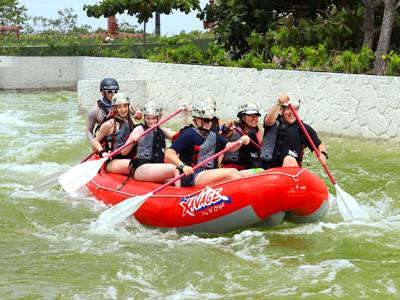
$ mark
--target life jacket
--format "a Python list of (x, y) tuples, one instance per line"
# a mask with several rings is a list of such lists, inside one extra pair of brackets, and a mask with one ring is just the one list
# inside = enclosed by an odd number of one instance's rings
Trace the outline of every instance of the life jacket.
[[(260, 156), (261, 160), (266, 161), (268, 162), (273, 160), (273, 156), (277, 138), (280, 125), (283, 123), (281, 120), (276, 120), (275, 123), (265, 135), (263, 139), (261, 147)], [(284, 136), (281, 133), (280, 137), (283, 141)]]
[[(217, 143), (217, 135), (214, 131), (209, 131), (207, 136), (204, 142), (200, 145), (195, 145), (194, 148), (192, 160), (192, 166), (194, 166), (201, 162), (202, 162), (210, 157), (216, 153), (216, 150), (218, 146)], [(216, 160), (208, 162), (204, 166), (203, 164), (203, 168), (210, 169), (212, 169), (216, 167)], [(198, 128), (194, 130), (198, 131)]]
[[(245, 145), (233, 152), (229, 152), (225, 154), (224, 164), (230, 164), (245, 165), (250, 163), (259, 159), (259, 150), (257, 149), (254, 151), (244, 151), (246, 147), (250, 147), (253, 145), (251, 144)], [(250, 130), (247, 134), (255, 143), (260, 144), (258, 133), (258, 127)], [(241, 136), (241, 134), (235, 130), (233, 134), (229, 139), (230, 142), (233, 142), (239, 140)], [(235, 124), (236, 128), (241, 129), (240, 124)]]
[[(271, 162), (280, 157), (281, 151), (284, 145), (286, 136), (287, 136), (287, 131), (290, 125), (285, 124), (281, 116), (275, 121), (275, 123), (265, 135), (263, 139), (260, 154), (260, 159), (266, 162)], [(304, 144), (299, 155), (296, 159), (300, 167), (302, 164), (302, 159), (304, 155)], [(297, 123), (291, 126), (296, 126), (299, 131), (299, 135), (301, 135), (300, 129)]]
[[(136, 154), (135, 159), (145, 161), (151, 163), (162, 163), (164, 159), (164, 154), (166, 145), (164, 132), (159, 127), (154, 130), (148, 133), (140, 139), (137, 145), (136, 150)], [(150, 128), (146, 125), (138, 125), (143, 127), (144, 131)]]
[[(225, 153), (224, 164), (226, 163), (231, 164), (231, 163), (236, 164), (238, 164), (240, 160), (240, 154), (239, 150), (235, 150), (237, 151)], [(234, 132), (233, 134), (229, 139), (230, 142), (234, 142), (240, 139), (241, 135), (239, 132), (235, 131)]]
[(114, 117), (114, 113), (111, 108), (111, 102), (108, 106), (108, 104), (106, 104), (104, 97), (102, 99), (98, 99), (97, 101), (97, 105), (102, 112), (103, 114), (103, 118), (100, 123), (97, 124), (95, 128), (94, 133), (95, 133), (98, 131), (102, 124), (111, 119)]
[[(126, 142), (129, 137), (129, 136), (133, 129), (133, 125), (129, 119), (125, 120), (122, 120), (116, 117), (114, 117), (114, 128), (112, 134), (109, 135), (105, 137), (105, 147), (106, 151), (113, 151), (123, 146)], [(119, 128), (117, 131), (117, 122), (119, 124)]]

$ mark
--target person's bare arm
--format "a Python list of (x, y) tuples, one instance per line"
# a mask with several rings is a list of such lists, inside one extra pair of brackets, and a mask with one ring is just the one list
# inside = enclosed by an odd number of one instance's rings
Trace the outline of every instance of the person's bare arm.
[(277, 103), (272, 106), (268, 112), (264, 120), (264, 124), (269, 127), (273, 126), (275, 123), (281, 109), (281, 106), (289, 101), (289, 96), (287, 95), (282, 95), (278, 97)]
[(103, 155), (101, 152), (104, 150), (103, 146), (101, 145), (101, 141), (107, 136), (111, 134), (113, 129), (113, 120), (109, 120), (101, 126), (96, 136), (93, 140), (93, 148)]
[(322, 143), (318, 146), (318, 150), (320, 154), (318, 158), (321, 163), (326, 164), (326, 160), (328, 159), (327, 149), (325, 145)]
[(166, 138), (171, 140), (173, 137), (177, 132), (178, 131), (174, 131), (169, 128), (162, 127), (161, 129), (163, 132)]
[[(228, 152), (234, 152), (238, 150), (242, 145), (242, 144), (246, 145), (249, 144), (250, 140), (249, 136), (248, 135), (244, 135), (239, 138), (242, 140), (242, 143), (240, 143), (236, 146), (230, 149)], [(236, 141), (234, 142), (228, 142), (225, 147), (225, 148), (229, 147), (234, 143), (238, 142)]]
[(90, 144), (94, 150), (95, 149), (96, 149), (93, 142), (94, 142), (94, 136), (93, 131), (95, 126), (97, 122), (97, 118), (99, 110), (100, 109), (96, 106), (97, 107), (93, 107), (89, 112), (86, 125), (86, 135)]

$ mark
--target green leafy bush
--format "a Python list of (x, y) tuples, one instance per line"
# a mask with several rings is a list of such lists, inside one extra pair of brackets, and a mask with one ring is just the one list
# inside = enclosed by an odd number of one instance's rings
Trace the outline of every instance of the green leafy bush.
[(300, 69), (305, 70), (316, 70), (320, 71), (329, 69), (329, 56), (326, 45), (324, 44), (319, 44), (317, 47), (309, 46), (301, 48), (300, 51), (303, 57), (303, 62), (301, 66), (300, 65)]
[(231, 64), (231, 60), (230, 60), (229, 56), (222, 47), (214, 44), (211, 44), (207, 49), (205, 55), (206, 64), (207, 63), (213, 65), (226, 66)]
[(152, 51), (146, 56), (150, 61), (172, 63), (181, 63), (185, 64), (194, 63), (204, 63), (204, 59), (202, 53), (199, 48), (193, 45), (189, 44), (185, 45), (175, 48), (169, 47), (160, 47), (156, 48)]
[(373, 51), (367, 47), (363, 47), (359, 53), (355, 53), (348, 50), (344, 51), (343, 53), (339, 54), (334, 58), (333, 63), (332, 70), (340, 72), (351, 73), (366, 73), (372, 69), (374, 58), (375, 60), (375, 55)]
[(383, 57), (386, 63), (386, 74), (390, 76), (396, 76), (400, 75), (400, 55), (393, 50)]
[(263, 59), (262, 55), (258, 54), (254, 51), (250, 51), (245, 54), (241, 59), (237, 60), (237, 62), (232, 64), (232, 66), (235, 66), (249, 68), (256, 68), (257, 70), (261, 70), (266, 68), (267, 66)]

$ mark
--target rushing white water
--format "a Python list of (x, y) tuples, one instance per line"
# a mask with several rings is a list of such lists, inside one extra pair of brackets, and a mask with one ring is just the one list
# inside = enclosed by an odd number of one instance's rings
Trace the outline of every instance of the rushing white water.
[[(352, 298), (397, 299), (400, 286), (398, 270), (400, 262), (400, 159), (398, 145), (324, 137), (330, 153), (329, 165), (341, 187), (354, 196), (370, 216), (369, 220), (344, 222), (334, 205), (322, 222), (300, 226), (288, 223), (272, 228), (250, 228), (224, 235), (185, 235), (144, 228), (131, 219), (114, 229), (99, 229), (93, 225), (99, 214), (107, 208), (82, 190), (70, 195), (57, 188), (42, 192), (33, 191), (32, 181), (53, 172), (66, 170), (75, 164), (90, 151), (84, 136), (85, 117), (77, 113), (76, 94), (72, 92), (0, 92), (0, 141), (2, 145), (0, 160), (0, 299), (194, 299), (272, 299), (305, 299)], [(329, 182), (319, 164), (309, 155), (309, 168)]]

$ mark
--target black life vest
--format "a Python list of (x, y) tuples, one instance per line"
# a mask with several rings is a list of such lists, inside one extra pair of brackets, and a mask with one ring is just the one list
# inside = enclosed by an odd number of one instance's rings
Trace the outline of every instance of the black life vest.
[(103, 114), (103, 118), (101, 122), (96, 125), (94, 132), (95, 133), (100, 129), (101, 125), (110, 119), (112, 119), (114, 116), (112, 109), (111, 102), (110, 105), (106, 104), (105, 100), (106, 102), (107, 100), (103, 97), (102, 99), (98, 99), (97, 101), (97, 105), (102, 112)]
[[(300, 140), (302, 133), (299, 126), (297, 122), (291, 125), (284, 123), (282, 116), (279, 115), (275, 123), (264, 136), (261, 149), (260, 156), (261, 160), (266, 162), (270, 162), (281, 159), (282, 150), (284, 147), (286, 142), (287, 132), (290, 127), (294, 126), (293, 129), (298, 131)], [(301, 166), (304, 153), (304, 145), (302, 145), (302, 148), (296, 159), (300, 166)]]
[[(260, 150), (250, 143), (249, 145), (244, 145), (237, 150), (233, 152), (229, 152), (225, 154), (224, 163), (229, 164), (246, 165), (259, 160)], [(259, 130), (257, 126), (256, 128), (249, 130), (247, 134), (251, 140), (252, 140), (259, 145), (259, 140), (257, 134)], [(233, 134), (229, 139), (229, 142), (233, 142), (239, 140), (241, 136), (241, 134), (235, 130)], [(236, 128), (242, 130), (240, 124), (235, 124)]]
[[(192, 166), (194, 166), (201, 162), (205, 161), (207, 159), (216, 153), (218, 147), (217, 138), (217, 134), (213, 131), (208, 131), (208, 134), (204, 141), (201, 145), (195, 145), (194, 148), (192, 160)], [(215, 158), (214, 160), (209, 162), (204, 165), (203, 164), (203, 168), (212, 169), (216, 167), (216, 163), (217, 161)], [(199, 134), (200, 134), (197, 128), (195, 131)]]
[[(141, 138), (138, 143), (136, 149), (136, 154), (135, 159), (143, 162), (152, 163), (162, 163), (164, 160), (164, 155), (166, 144), (164, 131), (158, 127)], [(146, 125), (138, 125), (143, 127), (144, 131), (150, 128)]]

